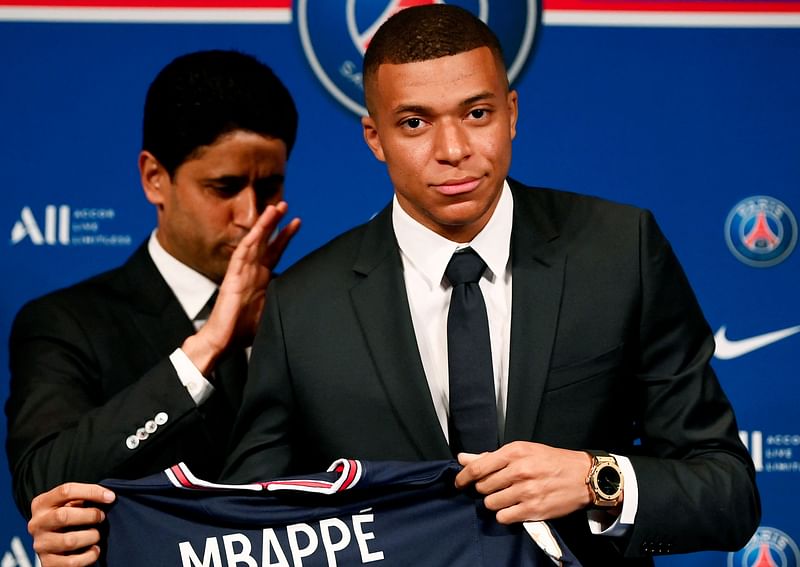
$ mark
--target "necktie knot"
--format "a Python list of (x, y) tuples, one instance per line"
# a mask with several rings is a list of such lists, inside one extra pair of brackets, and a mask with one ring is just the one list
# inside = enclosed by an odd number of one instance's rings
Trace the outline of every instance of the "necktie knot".
[(449, 262), (445, 271), (445, 275), (453, 287), (463, 284), (479, 282), (486, 268), (486, 264), (474, 250), (470, 248), (466, 248), (453, 254)]

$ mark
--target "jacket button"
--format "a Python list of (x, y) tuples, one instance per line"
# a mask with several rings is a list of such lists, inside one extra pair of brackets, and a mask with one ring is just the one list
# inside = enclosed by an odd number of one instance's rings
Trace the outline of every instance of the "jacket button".
[(153, 434), (157, 430), (158, 426), (154, 420), (148, 420), (145, 424), (144, 426), (144, 430), (149, 434)]
[(164, 412), (158, 412), (154, 418), (155, 423), (158, 425), (164, 425), (168, 420), (168, 414)]
[(126, 440), (126, 445), (128, 449), (132, 450), (136, 449), (139, 445), (139, 439), (134, 435), (130, 435)]

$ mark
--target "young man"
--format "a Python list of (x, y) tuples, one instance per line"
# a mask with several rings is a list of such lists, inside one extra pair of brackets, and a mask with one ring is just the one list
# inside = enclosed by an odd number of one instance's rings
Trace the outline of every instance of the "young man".
[[(509, 89), (499, 43), (487, 27), (468, 12), (452, 6), (438, 5), (405, 9), (388, 20), (372, 38), (363, 63), (368, 117), (363, 119), (364, 138), (376, 157), (385, 162), (396, 194), (393, 203), (369, 223), (348, 232), (292, 267), (270, 286), (265, 314), (256, 342), (235, 436), (239, 439), (222, 476), (229, 481), (251, 481), (272, 475), (321, 469), (337, 457), (400, 460), (439, 459), (455, 454), (465, 466), (455, 482), (485, 494), (485, 502), (502, 523), (550, 519), (584, 565), (652, 565), (651, 554), (739, 548), (759, 524), (760, 507), (752, 463), (739, 438), (733, 412), (709, 364), (714, 348), (712, 336), (676, 258), (649, 212), (580, 195), (524, 186), (507, 178), (518, 113), (517, 93)], [(483, 314), (483, 342), (460, 332), (467, 312)], [(460, 283), (456, 268), (477, 254), (480, 265), (473, 280)], [(488, 369), (488, 383), (477, 384), (472, 367)], [(468, 308), (478, 294), (486, 307)]]
[(44, 565), (93, 563), (97, 556), (98, 531), (91, 526), (102, 520), (102, 513), (89, 503), (106, 501), (114, 496), (98, 486), (67, 481), (92, 483), (108, 477), (137, 478), (183, 460), (211, 479), (219, 473), (246, 377), (246, 347), (250, 345), (264, 305), (264, 294), (273, 269), (300, 223), (296, 218), (271, 239), (287, 208), (282, 196), (286, 162), (296, 136), (297, 114), (291, 95), (268, 67), (248, 55), (226, 50), (191, 53), (175, 59), (158, 74), (148, 91), (144, 112), (143, 143), (138, 165), (146, 198), (156, 207), (157, 229), (123, 266), (26, 304), (15, 320), (10, 341), (11, 369), (7, 449), (18, 507), (28, 517), (35, 548)]

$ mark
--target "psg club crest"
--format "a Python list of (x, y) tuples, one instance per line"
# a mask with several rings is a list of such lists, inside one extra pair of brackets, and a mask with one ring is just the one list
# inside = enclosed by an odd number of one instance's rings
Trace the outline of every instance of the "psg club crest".
[[(359, 115), (367, 115), (363, 100), (362, 67), (363, 55), (371, 38), (382, 23), (397, 11), (416, 5), (445, 3), (441, 0), (298, 0), (296, 4), (299, 32), (305, 54), (315, 74), (331, 95), (347, 108)], [(453, 0), (446, 3), (460, 6), (473, 12), (493, 30), (500, 40), (511, 83), (517, 77), (529, 56), (540, 17), (539, 0)]]
[(743, 549), (728, 556), (728, 567), (797, 567), (800, 563), (800, 551), (792, 538), (783, 531), (769, 527), (760, 527)]
[(755, 267), (768, 267), (780, 263), (790, 255), (797, 242), (798, 230), (797, 222), (793, 213), (783, 202), (768, 196), (753, 196), (744, 199), (735, 205), (728, 216), (725, 225), (725, 236), (728, 247), (735, 257), (746, 264)]

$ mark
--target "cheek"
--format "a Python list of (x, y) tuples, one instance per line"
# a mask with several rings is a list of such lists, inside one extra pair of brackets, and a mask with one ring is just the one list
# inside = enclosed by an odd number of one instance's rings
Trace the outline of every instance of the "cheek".
[(492, 161), (498, 161), (504, 159), (510, 150), (510, 139), (507, 132), (497, 129), (490, 135), (479, 137), (476, 141), (480, 148), (481, 154)]
[(402, 144), (394, 144), (384, 148), (387, 167), (392, 178), (398, 178), (411, 179), (417, 176), (420, 176), (426, 165), (428, 152), (426, 144), (421, 139), (418, 143), (413, 139)]

